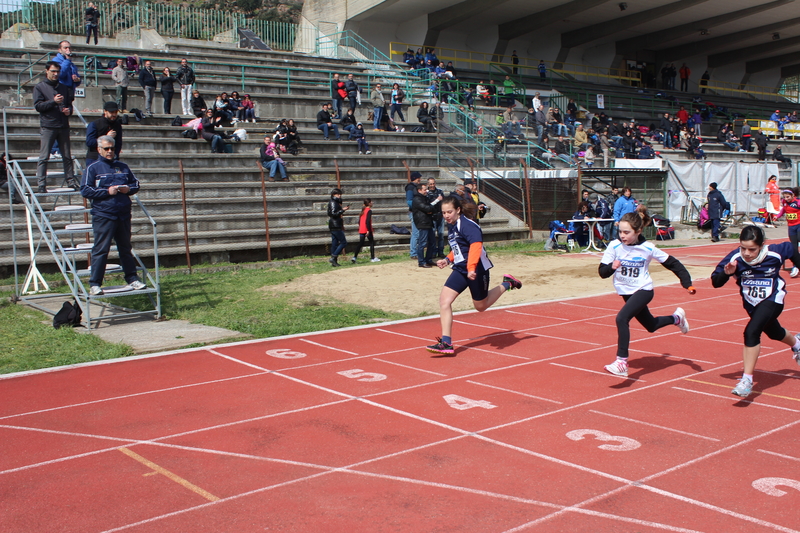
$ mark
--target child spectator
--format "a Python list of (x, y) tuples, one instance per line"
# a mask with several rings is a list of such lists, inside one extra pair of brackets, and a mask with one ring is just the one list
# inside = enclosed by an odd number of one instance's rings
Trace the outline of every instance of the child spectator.
[(249, 122), (256, 123), (254, 104), (249, 94), (245, 94), (243, 100), (241, 101), (239, 113), (239, 118), (245, 122)]
[(267, 136), (265, 139), (260, 151), (261, 163), (263, 167), (269, 170), (269, 181), (275, 181), (275, 177), (276, 171), (280, 173), (282, 181), (289, 181), (287, 176), (285, 164), (283, 160), (280, 157), (276, 144)]
[(362, 123), (358, 122), (355, 128), (351, 133), (353, 137), (357, 142), (359, 151), (359, 155), (365, 152), (369, 156), (372, 153), (369, 146), (366, 140), (365, 133)]

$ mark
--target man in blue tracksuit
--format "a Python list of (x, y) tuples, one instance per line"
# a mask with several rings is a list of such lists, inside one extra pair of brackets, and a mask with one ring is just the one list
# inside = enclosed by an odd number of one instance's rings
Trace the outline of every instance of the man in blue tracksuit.
[(136, 271), (136, 263), (131, 251), (131, 196), (139, 191), (139, 182), (127, 165), (114, 159), (114, 151), (115, 141), (113, 137), (105, 135), (97, 138), (97, 149), (100, 157), (85, 170), (81, 185), (81, 195), (92, 201), (92, 222), (94, 241), (91, 256), (91, 275), (89, 281), (91, 297), (104, 294), (101, 288), (112, 240), (116, 243), (126, 282), (131, 290), (145, 289), (145, 285), (138, 277)]

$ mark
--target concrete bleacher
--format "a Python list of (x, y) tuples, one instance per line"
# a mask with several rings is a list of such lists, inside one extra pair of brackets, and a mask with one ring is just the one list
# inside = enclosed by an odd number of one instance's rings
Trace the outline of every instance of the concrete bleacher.
[[(359, 155), (354, 141), (324, 141), (314, 119), (322, 101), (329, 101), (329, 72), (352, 73), (365, 87), (373, 78), (352, 62), (277, 52), (255, 52), (200, 43), (193, 46), (177, 45), (164, 52), (129, 49), (103, 50), (104, 54), (122, 56), (136, 54), (154, 60), (157, 72), (164, 66), (178, 67), (180, 57), (198, 58), (195, 68), (200, 90), (210, 105), (213, 95), (224, 90), (250, 93), (258, 108), (258, 124), (239, 124), (248, 131), (248, 140), (234, 144), (234, 154), (211, 154), (207, 141), (186, 139), (181, 134), (184, 128), (169, 125), (180, 110), (179, 94), (173, 101), (172, 115), (159, 114), (162, 100), (158, 93), (153, 108), (157, 115), (137, 123), (130, 115), (130, 124), (124, 127), (123, 156), (142, 183), (140, 197), (159, 224), (159, 251), (163, 265), (185, 261), (179, 160), (184, 166), (189, 243), (196, 261), (237, 261), (262, 259), (266, 254), (261, 178), (257, 164), (258, 152), (266, 133), (272, 133), (280, 118), (295, 118), (303, 144), (299, 156), (284, 155), (291, 181), (266, 183), (272, 257), (283, 257), (303, 253), (324, 253), (330, 242), (325, 209), (330, 190), (337, 185), (337, 166), (346, 201), (353, 206), (345, 220), (351, 234), (355, 228), (362, 198), (371, 197), (375, 204), (373, 219), (378, 247), (409, 242), (407, 236), (389, 234), (390, 225), (409, 226), (404, 191), (408, 169), (420, 171), (427, 177), (436, 177), (442, 190), (453, 190), (456, 180), (439, 169), (435, 134), (374, 132), (366, 119), (371, 106), (366, 100), (356, 114), (364, 123), (373, 154)], [(33, 109), (8, 109), (8, 150), (18, 161), (39, 154), (39, 116)], [(24, 50), (0, 50), (0, 92), (17, 92), (17, 72), (29, 63)], [(487, 240), (518, 238), (525, 234), (497, 209), (482, 223)], [(7, 268), (12, 263), (8, 204), (4, 201), (0, 210), (0, 266)], [(85, 126), (75, 117), (71, 118), (72, 154), (82, 162), (85, 154)], [(114, 90), (109, 74), (98, 74), (98, 90), (90, 79), (86, 91), (97, 90), (103, 100), (113, 99)], [(141, 87), (132, 79), (128, 108), (141, 107)], [(253, 85), (242, 90), (240, 78), (227, 80), (222, 66), (228, 64), (232, 78), (237, 67)], [(82, 54), (99, 51), (75, 45), (75, 64), (83, 65)], [(35, 161), (23, 162), (26, 176), (35, 176)], [(29, 106), (32, 87), (40, 78), (22, 88)], [(17, 233), (17, 246), (26, 250), (26, 234)], [(96, 119), (100, 112), (83, 109), (87, 122)], [(286, 68), (306, 69), (291, 72), (291, 86), (286, 83)], [(49, 170), (61, 170), (61, 162), (51, 159)], [(144, 222), (134, 219), (134, 246), (139, 238), (136, 227)], [(43, 56), (44, 50), (29, 51), (34, 58)], [(24, 222), (24, 215), (16, 209), (17, 222)], [(45, 42), (43, 48), (53, 50), (54, 42)], [(415, 117), (416, 109), (407, 112)]]

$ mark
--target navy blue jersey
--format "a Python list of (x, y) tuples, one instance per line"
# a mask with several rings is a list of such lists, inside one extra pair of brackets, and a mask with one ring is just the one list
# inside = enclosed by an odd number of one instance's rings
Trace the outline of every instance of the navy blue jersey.
[(712, 278), (724, 276), (724, 266), (735, 260), (737, 264), (736, 271), (733, 275), (740, 288), (744, 308), (750, 314), (758, 304), (764, 301), (773, 301), (778, 304), (783, 304), (786, 293), (784, 280), (779, 276), (784, 262), (793, 257), (793, 247), (789, 241), (775, 244), (769, 244), (767, 253), (761, 262), (755, 265), (749, 265), (742, 259), (739, 247), (732, 251), (719, 263), (712, 274)]
[[(464, 216), (460, 216), (454, 225), (448, 224), (448, 239), (451, 250), (453, 254), (453, 269), (467, 274), (468, 257), (471, 244), (483, 242), (482, 232), (479, 225), (475, 222)], [(486, 253), (485, 249), (482, 249), (480, 257), (477, 263), (477, 269), (489, 270), (493, 266)]]

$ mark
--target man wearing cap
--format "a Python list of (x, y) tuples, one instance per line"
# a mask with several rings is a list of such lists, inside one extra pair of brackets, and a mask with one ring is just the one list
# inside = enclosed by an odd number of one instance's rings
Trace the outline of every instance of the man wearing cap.
[(119, 107), (117, 103), (113, 101), (104, 102), (103, 113), (102, 117), (88, 124), (86, 132), (86, 143), (87, 147), (86, 162), (87, 167), (93, 162), (98, 159), (97, 140), (100, 136), (106, 135), (114, 138), (115, 142), (113, 153), (113, 160), (118, 160), (119, 158), (122, 146), (122, 124), (118, 117), (119, 113)]
[(412, 206), (414, 195), (416, 194), (418, 186), (422, 177), (420, 173), (415, 171), (410, 174), (410, 182), (406, 185), (405, 190), (406, 201), (408, 208), (408, 216), (412, 226), (410, 244), (410, 255), (412, 259), (417, 259), (417, 229), (414, 220), (412, 210)]
[(720, 190), (717, 190), (717, 182), (713, 182), (708, 185), (709, 192), (707, 196), (708, 206), (708, 216), (712, 223), (712, 242), (719, 242), (720, 225), (723, 211), (730, 210), (730, 205), (726, 200)]

